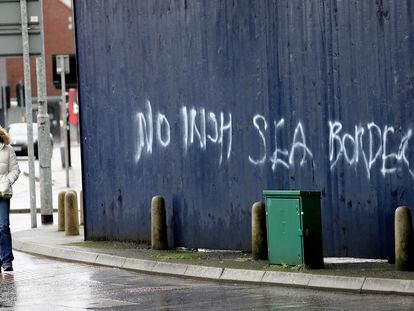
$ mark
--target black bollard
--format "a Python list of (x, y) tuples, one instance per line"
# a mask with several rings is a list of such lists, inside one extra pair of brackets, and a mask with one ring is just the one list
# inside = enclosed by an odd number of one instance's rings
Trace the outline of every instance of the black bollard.
[(266, 222), (266, 216), (265, 207), (264, 203), (257, 202), (252, 205), (252, 255), (254, 259), (267, 259), (268, 257), (267, 243)]
[(151, 245), (152, 249), (159, 250), (164, 250), (168, 249), (167, 231), (166, 220), (165, 202), (162, 196), (156, 196), (152, 198), (151, 207)]
[(65, 235), (69, 236), (72, 235), (79, 235), (79, 221), (78, 210), (77, 195), (75, 191), (68, 191), (65, 196)]
[(397, 269), (401, 271), (408, 271), (413, 269), (413, 235), (412, 220), (411, 213), (409, 208), (405, 206), (401, 206), (396, 209), (395, 214), (395, 257)]
[(65, 231), (65, 212), (64, 214), (65, 208), (65, 199), (66, 191), (60, 191), (58, 195), (58, 231)]

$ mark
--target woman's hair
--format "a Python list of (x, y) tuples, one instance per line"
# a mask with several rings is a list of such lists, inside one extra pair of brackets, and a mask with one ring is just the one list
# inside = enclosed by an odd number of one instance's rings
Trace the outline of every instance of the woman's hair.
[(8, 135), (6, 130), (4, 128), (0, 127), (0, 136), (1, 142), (5, 144), (5, 145), (9, 145), (10, 143), (10, 139)]

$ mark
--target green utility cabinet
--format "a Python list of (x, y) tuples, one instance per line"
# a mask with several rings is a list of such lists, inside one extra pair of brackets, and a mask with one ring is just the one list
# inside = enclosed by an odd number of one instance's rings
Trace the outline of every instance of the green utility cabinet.
[(268, 250), (269, 264), (305, 265), (312, 268), (323, 268), (323, 262), (322, 230), (321, 221), (320, 192), (298, 191), (285, 191), (265, 190), (263, 193), (265, 200)]

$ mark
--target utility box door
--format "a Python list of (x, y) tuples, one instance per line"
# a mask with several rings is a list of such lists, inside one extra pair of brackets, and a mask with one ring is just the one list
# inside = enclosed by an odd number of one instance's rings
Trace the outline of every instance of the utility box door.
[(268, 229), (267, 232), (268, 236), (269, 260), (270, 263), (275, 262), (283, 264), (294, 265), (303, 264), (302, 226), (301, 224), (300, 209), (300, 199), (272, 199), (268, 198), (266, 201), (266, 217)]

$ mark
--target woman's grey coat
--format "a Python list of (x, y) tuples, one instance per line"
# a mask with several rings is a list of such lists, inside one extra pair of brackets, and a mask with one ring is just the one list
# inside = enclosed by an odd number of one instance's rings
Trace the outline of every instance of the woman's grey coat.
[(15, 153), (13, 149), (10, 145), (10, 140), (8, 135), (6, 131), (2, 128), (0, 128), (0, 136), (4, 142), (0, 144), (0, 198), (12, 198), (12, 186), (19, 176), (20, 172)]

